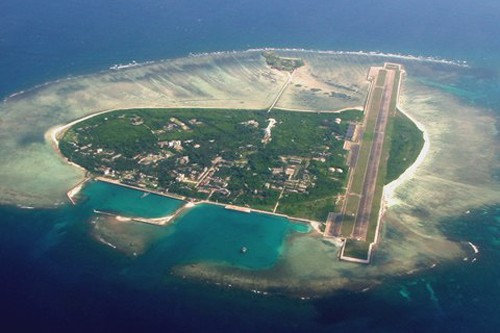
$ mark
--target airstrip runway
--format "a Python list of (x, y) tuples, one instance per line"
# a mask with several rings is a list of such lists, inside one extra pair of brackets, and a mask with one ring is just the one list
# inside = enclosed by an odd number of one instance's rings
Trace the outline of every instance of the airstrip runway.
[(381, 200), (379, 188), (384, 184), (380, 173), (381, 163), (386, 163), (384, 151), (384, 143), (386, 139), (387, 126), (390, 118), (395, 112), (395, 103), (392, 103), (397, 99), (400, 70), (400, 65), (386, 63), (384, 67), (371, 67), (369, 73), (369, 78), (372, 82), (366, 103), (364, 120), (360, 130), (361, 135), (358, 141), (352, 143), (351, 149), (356, 148), (351, 153), (350, 171), (344, 203), (340, 214), (343, 218), (337, 219), (329, 218), (325, 231), (325, 236), (342, 236), (365, 241), (373, 241), (367, 239), (373, 214), (379, 214), (378, 209), (373, 209), (379, 206), (373, 204)]
[[(358, 208), (356, 215), (353, 231), (351, 237), (357, 239), (361, 239), (365, 240), (368, 232), (371, 214), (379, 214), (372, 210), (381, 160), (388, 122), (391, 111), (391, 106), (392, 96), (395, 92), (394, 84), (397, 72), (395, 69), (386, 70), (385, 79), (382, 86), (377, 85), (379, 76), (376, 77), (374, 88), (379, 87), (383, 89), (382, 99), (379, 104), (373, 99), (370, 100), (367, 109), (371, 112), (378, 112), (370, 153), (364, 176), (363, 186)], [(374, 102), (378, 104), (370, 104)]]

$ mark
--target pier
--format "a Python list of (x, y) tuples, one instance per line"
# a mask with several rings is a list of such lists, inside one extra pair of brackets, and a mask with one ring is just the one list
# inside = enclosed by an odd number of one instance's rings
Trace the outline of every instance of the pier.
[[(370, 86), (364, 109), (363, 123), (351, 124), (345, 139), (345, 149), (349, 149), (347, 186), (345, 195), (339, 196), (340, 212), (330, 212), (326, 221), (324, 237), (335, 237), (349, 240), (344, 243), (340, 257), (346, 260), (350, 258), (369, 262), (372, 250), (377, 241), (380, 221), (381, 201), (390, 143), (390, 138), (387, 138), (388, 129), (392, 124), (392, 118), (395, 114), (401, 80), (402, 66), (397, 64), (386, 63), (382, 66), (370, 68), (368, 75)], [(259, 213), (287, 218), (292, 221), (307, 223), (320, 223), (312, 220), (299, 218), (276, 213), (281, 194), (272, 211), (265, 211), (254, 209), (245, 205), (244, 207), (210, 201), (211, 194), (205, 201), (171, 193), (166, 188), (162, 191), (147, 188), (148, 184), (142, 181), (134, 184), (127, 184), (116, 178), (96, 177), (96, 180), (166, 197), (187, 202), (192, 206), (202, 203), (221, 206), (228, 209), (244, 213)], [(133, 221), (159, 225), (163, 225), (171, 221), (183, 211), (184, 207), (172, 215), (154, 219), (132, 218)], [(281, 87), (268, 109), (268, 113), (272, 111), (292, 80), (295, 70), (289, 74), (288, 79)], [(271, 131), (276, 122), (274, 118), (268, 118), (269, 124), (265, 130), (263, 142), (267, 143), (271, 138)], [(81, 188), (81, 184), (68, 192), (68, 198), (75, 204), (73, 197)], [(207, 169), (195, 185), (199, 186), (212, 169)]]
[(125, 219), (129, 219), (138, 222), (160, 225), (164, 225), (175, 220), (178, 216), (186, 210), (201, 204), (206, 204), (219, 206), (229, 210), (245, 213), (257, 213), (285, 218), (294, 222), (311, 224), (312, 223), (321, 223), (321, 222), (309, 219), (290, 216), (283, 214), (253, 208), (221, 203), (208, 200), (203, 200), (199, 201), (171, 193), (166, 193), (152, 190), (132, 185), (122, 183), (116, 180), (110, 179), (103, 177), (94, 177), (95, 180), (104, 182), (144, 192), (145, 193), (151, 193), (173, 199), (185, 201), (186, 203), (173, 214), (168, 216), (156, 218), (126, 217), (107, 212), (99, 211), (94, 211), (95, 213), (118, 217)]
[(185, 201), (188, 199), (184, 196), (181, 196), (173, 193), (163, 192), (153, 190), (146, 188), (128, 184), (125, 184), (116, 179), (112, 179), (104, 177), (95, 177), (94, 179), (98, 181), (100, 181), (112, 184), (125, 187), (136, 190), (142, 191), (142, 192), (154, 194), (170, 198)]
[(86, 182), (90, 179), (89, 178), (85, 178), (79, 182), (72, 188), (66, 193), (66, 195), (72, 204), (75, 205), (77, 204), (77, 200), (75, 198), (81, 190)]

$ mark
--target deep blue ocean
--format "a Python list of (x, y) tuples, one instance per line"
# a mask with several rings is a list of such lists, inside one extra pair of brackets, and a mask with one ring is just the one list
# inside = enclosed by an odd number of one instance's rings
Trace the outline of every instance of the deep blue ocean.
[[(306, 301), (274, 296), (265, 297), (248, 292), (190, 282), (140, 271), (143, 267), (129, 257), (97, 242), (90, 234), (93, 204), (91, 198), (80, 205), (48, 209), (27, 210), (0, 205), (0, 319), (8, 331), (93, 331), (238, 332), (468, 332), (496, 332), (500, 324), (497, 305), (500, 301), (500, 206), (477, 207), (464, 216), (461, 211), (440, 226), (449, 239), (471, 241), (482, 249), (475, 263), (452, 262), (416, 275), (389, 278), (381, 286), (364, 293), (339, 292), (329, 297)], [(500, 115), (500, 0), (442, 0), (319, 0), (315, 1), (271, 0), (147, 0), (2, 0), (0, 4), (0, 98), (47, 81), (104, 70), (114, 64), (187, 56), (191, 52), (205, 52), (266, 47), (291, 47), (330, 50), (366, 50), (441, 57), (468, 61), (484, 75), (464, 79), (459, 88), (464, 102), (485, 106)], [(284, 223), (274, 229), (277, 235), (286, 235), (289, 231)]]

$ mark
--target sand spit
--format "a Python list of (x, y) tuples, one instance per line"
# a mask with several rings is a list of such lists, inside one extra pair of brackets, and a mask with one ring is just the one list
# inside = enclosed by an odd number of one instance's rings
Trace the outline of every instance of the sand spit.
[[(95, 215), (96, 214), (114, 218), (116, 221), (125, 222), (135, 222), (142, 223), (159, 226), (164, 226), (169, 223), (174, 221), (175, 217), (180, 213), (175, 213), (171, 215), (155, 218), (132, 217), (124, 216), (102, 211), (94, 210)], [(180, 209), (184, 210), (184, 206)]]
[[(441, 220), (475, 207), (498, 202), (499, 184), (492, 176), (498, 153), (494, 118), (484, 110), (466, 105), (457, 98), (434, 87), (433, 82), (438, 82), (441, 87), (451, 85), (463, 75), (461, 64), (407, 57), (392, 58), (387, 55), (287, 50), (279, 52), (286, 56), (302, 57), (307, 66), (296, 73), (275, 108), (317, 111), (331, 111), (363, 105), (367, 90), (366, 74), (370, 66), (390, 61), (402, 63), (407, 73), (402, 89), (400, 104), (402, 109), (425, 133), (426, 144), (415, 164), (397, 180), (387, 186), (385, 192), (387, 203), (383, 216), (382, 240), (372, 264), (366, 267), (337, 261), (338, 247), (317, 237), (295, 237), (287, 244), (277, 267), (252, 282), (264, 281), (270, 288), (282, 284), (285, 275), (293, 286), (326, 290), (364, 284), (364, 288), (377, 283), (387, 275), (404, 274), (461, 256), (463, 250), (458, 244), (448, 241), (438, 228)], [(68, 123), (95, 113), (114, 109), (144, 107), (181, 107), (265, 108), (269, 105), (288, 78), (288, 74), (269, 69), (258, 51), (201, 55), (120, 69), (51, 83), (8, 99), (0, 107), (0, 202), (34, 207), (47, 206), (64, 200), (67, 191), (84, 177), (84, 172), (69, 165), (59, 157), (51, 145)], [(180, 269), (186, 275), (199, 274), (215, 281), (222, 278), (226, 268), (199, 265), (192, 269)], [(127, 222), (114, 221), (105, 226), (110, 238), (114, 229), (137, 228)], [(247, 273), (234, 274), (244, 281), (248, 279)], [(127, 230), (127, 242), (136, 234)]]

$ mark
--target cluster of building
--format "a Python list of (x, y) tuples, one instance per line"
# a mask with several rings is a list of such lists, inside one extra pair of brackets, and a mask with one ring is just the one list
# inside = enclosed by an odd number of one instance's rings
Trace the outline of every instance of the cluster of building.
[[(273, 162), (274, 167), (269, 167), (269, 172), (255, 174), (249, 161), (258, 148), (252, 144), (241, 145), (228, 155), (218, 151), (214, 140), (196, 141), (188, 136), (185, 140), (178, 139), (160, 140), (156, 143), (156, 148), (141, 152), (132, 157), (127, 157), (109, 148), (93, 147), (92, 143), (82, 146), (70, 141), (76, 153), (92, 158), (94, 165), (94, 172), (127, 184), (169, 192), (177, 192), (184, 195), (208, 199), (217, 193), (217, 199), (226, 198), (229, 203), (242, 194), (257, 197), (271, 191), (306, 194), (316, 186), (319, 177), (309, 170), (311, 163), (325, 163), (332, 153), (327, 145), (322, 152), (317, 152), (308, 157), (283, 155)], [(164, 134), (172, 131), (179, 132), (191, 131), (196, 127), (204, 123), (194, 118), (184, 122), (175, 117), (170, 117), (162, 127), (150, 130), (158, 138), (181, 138), (182, 136)], [(271, 140), (271, 130), (277, 123), (275, 119), (269, 118), (267, 124), (263, 125), (264, 144)], [(143, 119), (136, 115), (126, 117), (132, 126), (146, 126)], [(258, 129), (261, 125), (255, 119), (239, 123), (246, 127)], [(332, 177), (345, 171), (341, 167), (331, 166), (328, 169)], [(241, 188), (231, 183), (236, 177), (240, 177), (245, 174)], [(95, 125), (75, 129), (83, 135)], [(196, 151), (201, 147), (209, 150), (200, 151), (204, 157), (200, 159)], [(251, 185), (254, 177), (260, 181), (254, 182), (259, 186)], [(340, 125), (341, 120), (337, 118), (335, 122)], [(125, 120), (124, 114), (118, 117)]]

